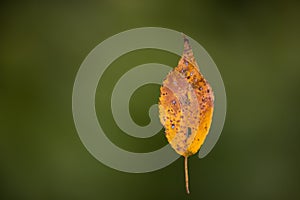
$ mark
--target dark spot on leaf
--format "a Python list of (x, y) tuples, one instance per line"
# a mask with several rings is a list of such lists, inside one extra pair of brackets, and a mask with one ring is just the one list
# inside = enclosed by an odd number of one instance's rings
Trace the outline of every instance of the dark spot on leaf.
[(187, 134), (187, 139), (191, 134), (192, 132), (190, 127), (188, 127)]

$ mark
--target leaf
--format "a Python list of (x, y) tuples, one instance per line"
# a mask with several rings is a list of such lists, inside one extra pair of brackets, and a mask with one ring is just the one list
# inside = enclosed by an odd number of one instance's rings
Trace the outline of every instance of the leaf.
[(212, 88), (200, 72), (194, 57), (192, 49), (186, 36), (184, 34), (184, 49), (183, 54), (178, 64), (166, 77), (160, 89), (159, 108), (160, 120), (165, 129), (165, 134), (168, 141), (174, 150), (185, 158), (185, 168), (186, 190), (189, 195), (188, 176), (188, 157), (198, 152), (208, 133), (210, 128), (213, 114), (214, 104), (214, 97)]

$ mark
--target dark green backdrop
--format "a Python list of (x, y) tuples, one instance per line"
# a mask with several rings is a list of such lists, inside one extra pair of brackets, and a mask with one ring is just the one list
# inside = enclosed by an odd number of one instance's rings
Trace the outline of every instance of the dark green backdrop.
[[(7, 199), (129, 199), (272, 199), (300, 199), (300, 157), (299, 114), (300, 58), (299, 54), (300, 38), (300, 7), (298, 3), (290, 1), (272, 1), (268, 2), (256, 1), (164, 1), (118, 0), (95, 3), (91, 1), (7, 3), (1, 2), (0, 7), (0, 156), (0, 199)], [(199, 160), (196, 155), (190, 159), (191, 196), (185, 195), (183, 165), (182, 158), (162, 170), (144, 174), (130, 174), (117, 171), (105, 166), (91, 156), (82, 144), (78, 136), (73, 122), (71, 105), (72, 89), (77, 70), (85, 57), (96, 45), (110, 36), (125, 30), (145, 26), (155, 26), (168, 28), (183, 32), (197, 40), (210, 54), (216, 63), (222, 75), (227, 92), (228, 108), (226, 122), (220, 139), (212, 152), (206, 158)], [(159, 62), (175, 66), (179, 58), (169, 53), (150, 49), (134, 52), (115, 61), (100, 82), (96, 98), (98, 116), (105, 128), (110, 131), (108, 137), (122, 148), (138, 152), (144, 152), (158, 148), (166, 143), (162, 134), (146, 140), (130, 138), (115, 126), (108, 106), (109, 100), (102, 96), (111, 94), (111, 85), (116, 81), (121, 72), (113, 72), (117, 67), (126, 64), (128, 70), (136, 64), (151, 62)], [(158, 100), (158, 85), (147, 85), (137, 90), (131, 100), (130, 108), (133, 119), (140, 125), (148, 123), (147, 113), (149, 106)]]

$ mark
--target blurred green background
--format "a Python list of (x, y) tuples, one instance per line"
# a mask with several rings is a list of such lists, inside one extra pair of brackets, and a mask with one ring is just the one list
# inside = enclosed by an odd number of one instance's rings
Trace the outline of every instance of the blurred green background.
[[(35, 1), (0, 3), (0, 112), (0, 199), (9, 199), (175, 199), (300, 199), (300, 155), (299, 114), (300, 58), (299, 54), (300, 38), (300, 5), (295, 1), (223, 1), (219, 0), (191, 1), (163, 1), (120, 0), (116, 1), (83, 1), (41, 2)], [(91, 156), (80, 141), (73, 122), (71, 105), (72, 89), (76, 73), (82, 61), (95, 46), (107, 38), (124, 30), (144, 26), (153, 26), (169, 28), (186, 33), (204, 46), (216, 63), (224, 80), (227, 94), (228, 106), (226, 122), (220, 139), (212, 152), (205, 158), (200, 161), (196, 155), (190, 159), (190, 196), (185, 195), (183, 165), (182, 158), (165, 168), (154, 172), (142, 174), (131, 174), (117, 171), (105, 166)], [(98, 117), (105, 129), (110, 130), (107, 136), (120, 147), (131, 151), (144, 152), (158, 148), (166, 143), (162, 133), (146, 140), (131, 138), (116, 127), (108, 106), (110, 96), (113, 85), (122, 74), (137, 64), (152, 62), (158, 62), (175, 66), (177, 62), (177, 57), (167, 52), (149, 49), (138, 51), (125, 55), (114, 62), (100, 81), (96, 97)], [(146, 85), (137, 90), (131, 100), (130, 108), (133, 119), (141, 126), (149, 122), (147, 112), (151, 104), (157, 102), (159, 85)]]

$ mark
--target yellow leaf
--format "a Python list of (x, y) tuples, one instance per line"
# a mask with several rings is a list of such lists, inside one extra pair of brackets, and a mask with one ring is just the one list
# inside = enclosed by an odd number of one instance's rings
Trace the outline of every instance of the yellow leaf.
[(159, 106), (160, 120), (165, 129), (165, 134), (168, 141), (174, 150), (179, 154), (185, 157), (185, 166), (186, 188), (187, 193), (189, 193), (188, 178), (188, 166), (187, 162), (188, 157), (198, 152), (206, 137), (209, 131), (212, 119), (214, 104), (214, 95), (211, 87), (200, 72), (194, 57), (193, 52), (188, 40), (184, 35), (184, 49), (182, 57), (179, 61), (178, 66), (171, 71), (164, 80), (160, 90)]

